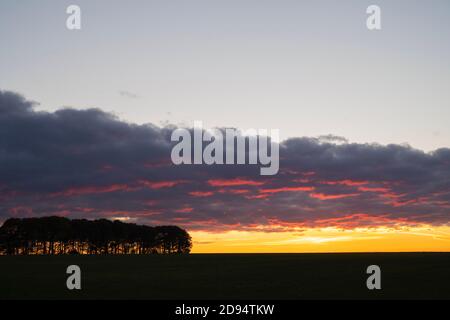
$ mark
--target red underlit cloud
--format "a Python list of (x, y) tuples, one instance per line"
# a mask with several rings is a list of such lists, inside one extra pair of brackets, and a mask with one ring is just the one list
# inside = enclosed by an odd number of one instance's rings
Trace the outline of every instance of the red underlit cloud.
[(105, 193), (120, 191), (130, 191), (131, 189), (128, 185), (122, 184), (112, 184), (114, 185), (104, 186), (88, 186), (68, 189), (61, 192), (52, 193), (50, 196), (55, 196), (53, 197), (60, 196), (70, 196), (90, 194)]
[(254, 195), (246, 196), (247, 199), (264, 199), (269, 198), (270, 195), (268, 194), (261, 194), (257, 195)]
[(329, 185), (337, 185), (354, 186), (358, 186), (365, 185), (369, 183), (368, 181), (360, 181), (344, 180), (341, 180), (337, 181), (321, 181), (321, 183)]
[(239, 178), (236, 178), (232, 179), (214, 179), (208, 180), (208, 184), (215, 187), (220, 187), (239, 186), (260, 186), (264, 184), (264, 182), (245, 179)]
[(153, 189), (170, 188), (175, 186), (187, 182), (185, 181), (180, 180), (178, 181), (154, 181), (140, 180), (139, 183), (148, 188)]
[(261, 193), (271, 193), (290, 192), (303, 192), (312, 191), (316, 188), (312, 187), (307, 187), (301, 186), (299, 187), (282, 187), (276, 188), (262, 189), (258, 191)]
[(356, 213), (352, 214), (348, 214), (337, 217), (328, 218), (324, 219), (319, 219), (315, 221), (315, 225), (319, 227), (327, 227), (331, 225), (338, 228), (347, 229), (353, 229), (359, 227), (372, 227), (381, 226), (381, 227), (402, 225), (409, 222), (404, 218), (400, 217), (394, 218), (389, 217), (389, 214), (382, 214), (375, 216), (365, 213)]
[(191, 207), (184, 207), (186, 208), (176, 209), (175, 212), (180, 213), (189, 213), (193, 211), (195, 209)]
[(246, 194), (250, 192), (250, 190), (244, 189), (227, 189), (223, 188), (218, 190), (219, 193), (224, 193), (237, 194), (235, 195), (242, 194)]
[(210, 191), (191, 191), (193, 192), (189, 192), (188, 194), (194, 197), (209, 197), (214, 195), (214, 193)]
[(387, 193), (391, 190), (389, 188), (381, 187), (358, 187), (358, 190), (364, 192), (370, 192), (383, 193)]
[(358, 196), (359, 195), (358, 193), (348, 194), (333, 194), (315, 193), (311, 193), (308, 195), (312, 198), (320, 199), (321, 200), (340, 199), (345, 198)]

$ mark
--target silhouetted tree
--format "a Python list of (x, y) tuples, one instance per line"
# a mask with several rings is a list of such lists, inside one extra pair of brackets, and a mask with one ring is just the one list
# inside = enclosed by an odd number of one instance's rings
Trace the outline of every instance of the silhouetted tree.
[(176, 226), (161, 226), (153, 227), (103, 219), (97, 220), (76, 219), (72, 220), (62, 217), (51, 216), (38, 218), (13, 218), (6, 220), (0, 229), (0, 254), (12, 255), (45, 254), (146, 254), (159, 253), (163, 254), (180, 253), (190, 253), (192, 246), (192, 240), (187, 231)]

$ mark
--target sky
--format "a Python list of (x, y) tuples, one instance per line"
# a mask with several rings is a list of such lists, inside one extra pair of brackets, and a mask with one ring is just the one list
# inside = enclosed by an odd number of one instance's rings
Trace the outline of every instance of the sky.
[[(446, 1), (153, 1), (0, 1), (0, 222), (8, 217), (39, 216), (53, 214), (79, 218), (106, 218), (146, 224), (178, 224), (193, 234), (195, 252), (450, 251), (450, 90), (450, 3)], [(280, 174), (262, 178), (254, 166), (174, 166), (170, 161), (170, 131), (175, 127), (191, 127), (196, 119), (208, 127), (280, 129)], [(72, 3), (82, 7), (82, 30), (71, 31), (66, 28), (66, 7)], [(382, 30), (370, 31), (366, 28), (366, 7), (373, 3), (381, 7)], [(344, 139), (320, 140), (321, 135), (333, 135)]]
[[(194, 120), (201, 120), (209, 127), (228, 125), (243, 128), (279, 128), (283, 138), (329, 134), (342, 136), (354, 142), (405, 143), (429, 151), (450, 144), (449, 118), (450, 47), (450, 3), (446, 1), (252, 1), (128, 1), (75, 1), (82, 11), (82, 30), (70, 31), (65, 28), (66, 7), (74, 1), (39, 0), (15, 1), (1, 0), (0, 5), (0, 36), (4, 43), (0, 52), (0, 88), (21, 93), (40, 103), (39, 110), (55, 110), (63, 106), (82, 108), (97, 107), (113, 112), (126, 121), (141, 123), (168, 123), (191, 125)], [(374, 2), (381, 7), (382, 30), (374, 32), (366, 28), (366, 7)]]

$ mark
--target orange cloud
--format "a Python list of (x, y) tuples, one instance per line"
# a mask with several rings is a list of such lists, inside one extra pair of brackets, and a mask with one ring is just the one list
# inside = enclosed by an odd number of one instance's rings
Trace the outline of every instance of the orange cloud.
[(316, 220), (314, 223), (314, 226), (319, 227), (335, 227), (345, 229), (354, 229), (360, 227), (366, 226), (379, 227), (395, 226), (399, 226), (408, 222), (407, 219), (400, 217), (392, 218), (387, 215), (379, 215), (375, 216), (365, 213), (354, 213), (342, 216)]
[(261, 182), (252, 180), (236, 178), (234, 179), (212, 179), (208, 180), (208, 184), (215, 187), (219, 187), (238, 186), (245, 186), (243, 185), (252, 186), (260, 186), (264, 184), (264, 182)]

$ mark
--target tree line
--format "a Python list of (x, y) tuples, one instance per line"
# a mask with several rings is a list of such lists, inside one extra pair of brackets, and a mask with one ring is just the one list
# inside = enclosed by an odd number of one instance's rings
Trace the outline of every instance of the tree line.
[(28, 218), (9, 218), (0, 228), (0, 254), (7, 255), (40, 255), (77, 254), (156, 254), (189, 253), (192, 247), (192, 240), (187, 231), (176, 226), (157, 226), (153, 227), (103, 219), (96, 220), (76, 219), (71, 220), (63, 217), (52, 216), (50, 217)]

